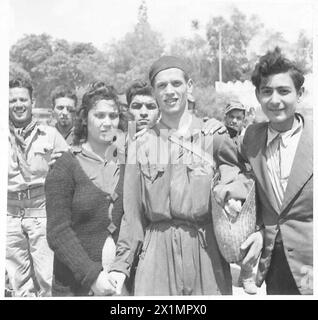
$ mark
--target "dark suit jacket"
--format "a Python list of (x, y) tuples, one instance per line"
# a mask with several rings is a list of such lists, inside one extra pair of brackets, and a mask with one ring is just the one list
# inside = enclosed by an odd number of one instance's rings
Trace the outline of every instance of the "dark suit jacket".
[(257, 285), (261, 285), (265, 278), (271, 261), (272, 251), (275, 243), (275, 239), (280, 229), (286, 257), (291, 271), (301, 294), (312, 294), (312, 286), (307, 284), (312, 273), (313, 259), (313, 140), (312, 123), (310, 119), (304, 118), (304, 125), (296, 152), (282, 206), (278, 206), (268, 173), (265, 154), (266, 148), (268, 122), (251, 125), (247, 130), (241, 146), (241, 153), (244, 159), (248, 161), (252, 167), (256, 178), (257, 204), (257, 210), (258, 220), (265, 225), (264, 247), (261, 256), (257, 276)]

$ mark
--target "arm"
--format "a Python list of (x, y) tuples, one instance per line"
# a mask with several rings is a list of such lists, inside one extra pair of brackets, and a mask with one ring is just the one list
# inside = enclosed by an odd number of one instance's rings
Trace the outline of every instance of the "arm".
[(143, 210), (141, 188), (141, 179), (139, 166), (136, 162), (136, 140), (129, 145), (128, 152), (127, 162), (125, 170), (124, 183), (124, 196), (123, 200), (124, 206), (124, 214), (121, 223), (119, 237), (117, 244), (116, 258), (110, 269), (112, 271), (116, 271), (124, 274), (129, 278), (131, 266), (135, 257), (136, 252), (139, 245), (144, 240), (144, 230), (146, 225), (146, 221)]
[(241, 200), (245, 200), (253, 182), (249, 177), (244, 174), (244, 164), (240, 156), (238, 146), (225, 134), (216, 136), (213, 142), (213, 147), (214, 157), (216, 161), (220, 176), (220, 179), (214, 189), (214, 193), (217, 201), (221, 206), (230, 199)]
[(55, 134), (53, 144), (53, 151), (50, 158), (49, 165), (51, 168), (59, 157), (60, 158), (65, 151), (69, 150), (69, 146), (61, 134), (54, 128), (55, 130)]
[[(230, 161), (238, 161), (239, 165), (243, 171), (240, 174), (239, 172), (233, 181), (228, 185), (223, 185), (222, 196), (223, 202), (226, 197), (232, 198), (236, 198), (235, 197), (244, 199), (244, 194), (246, 196), (250, 189), (253, 181), (249, 176), (244, 174), (244, 167), (242, 167), (242, 164), (248, 163), (246, 148), (248, 146), (249, 128), (245, 135), (244, 139), (240, 140), (237, 146), (236, 155), (235, 157), (235, 153), (228, 144), (226, 140), (223, 145), (219, 151), (221, 161), (221, 165), (227, 164), (228, 165)], [(261, 252), (263, 245), (264, 232), (262, 227), (263, 225), (260, 212), (256, 209), (256, 232), (250, 235), (246, 241), (241, 245), (241, 250), (247, 252), (242, 262), (242, 265), (249, 265), (254, 266), (257, 262), (259, 256)], [(233, 157), (228, 157), (225, 150), (224, 146), (228, 146), (228, 148)], [(256, 189), (256, 205), (257, 207), (257, 191)]]
[(72, 204), (75, 185), (73, 170), (76, 170), (74, 159), (70, 153), (65, 153), (56, 163), (52, 170), (48, 174), (45, 184), (47, 217), (47, 238), (49, 245), (54, 252), (57, 258), (71, 270), (77, 280), (85, 287), (89, 289), (97, 278), (99, 274), (102, 270), (102, 266), (101, 262), (95, 262), (91, 260), (78, 239), (72, 227)]

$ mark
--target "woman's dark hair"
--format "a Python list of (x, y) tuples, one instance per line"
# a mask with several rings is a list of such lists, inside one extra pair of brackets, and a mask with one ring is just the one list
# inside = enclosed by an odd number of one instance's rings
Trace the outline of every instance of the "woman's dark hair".
[(107, 85), (103, 82), (99, 81), (95, 81), (89, 85), (88, 89), (85, 93), (82, 98), (82, 103), (80, 108), (77, 113), (74, 129), (74, 145), (77, 145), (87, 140), (87, 124), (88, 112), (101, 100), (113, 100), (118, 110), (119, 114), (119, 122), (118, 129), (123, 130), (125, 127), (125, 120), (122, 114), (121, 109), (121, 104), (118, 98), (117, 93), (115, 89), (112, 85)]
[(277, 47), (272, 51), (268, 51), (264, 56), (260, 57), (259, 61), (256, 65), (251, 77), (251, 81), (258, 91), (262, 80), (262, 79), (274, 74), (289, 72), (292, 79), (295, 87), (298, 92), (302, 86), (304, 82), (304, 76), (302, 71), (297, 67), (295, 63), (289, 60), (281, 53), (281, 48)]

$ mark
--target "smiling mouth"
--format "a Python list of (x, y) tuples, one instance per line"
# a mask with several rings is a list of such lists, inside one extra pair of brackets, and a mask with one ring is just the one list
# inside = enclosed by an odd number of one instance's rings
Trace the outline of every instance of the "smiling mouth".
[(274, 112), (280, 112), (285, 110), (285, 108), (281, 108), (283, 109), (269, 109), (269, 111)]
[(18, 116), (22, 116), (24, 113), (25, 115), (26, 109), (24, 108), (20, 110), (14, 110), (14, 114), (16, 114)]
[(172, 106), (176, 105), (176, 104), (178, 100), (177, 98), (172, 98), (174, 99), (167, 99), (164, 101), (166, 105)]

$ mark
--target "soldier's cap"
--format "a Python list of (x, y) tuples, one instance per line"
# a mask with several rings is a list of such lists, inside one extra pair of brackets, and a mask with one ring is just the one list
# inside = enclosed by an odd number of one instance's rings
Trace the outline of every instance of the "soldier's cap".
[(156, 75), (160, 72), (167, 69), (174, 68), (180, 69), (186, 73), (187, 75), (189, 71), (188, 66), (185, 61), (181, 58), (176, 56), (162, 56), (152, 64), (152, 65), (149, 72), (149, 79), (151, 84)]
[(232, 110), (241, 110), (245, 112), (246, 110), (245, 106), (240, 102), (236, 100), (232, 100), (226, 105), (224, 113), (227, 114)]

